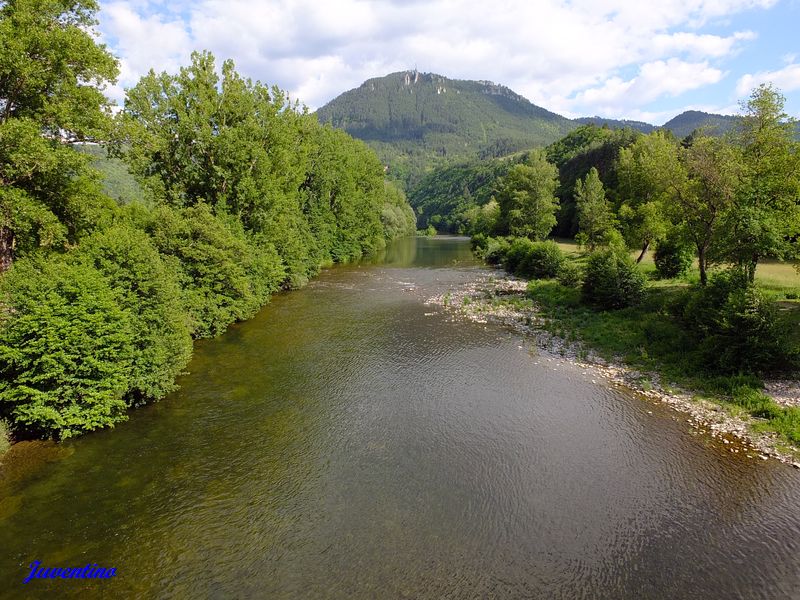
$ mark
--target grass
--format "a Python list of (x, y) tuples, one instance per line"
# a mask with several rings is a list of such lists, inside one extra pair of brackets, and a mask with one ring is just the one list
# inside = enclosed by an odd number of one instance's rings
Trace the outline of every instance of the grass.
[[(736, 411), (742, 411), (760, 420), (757, 428), (776, 432), (791, 444), (800, 445), (800, 407), (781, 407), (761, 391), (762, 383), (759, 378), (751, 375), (720, 376), (704, 371), (698, 356), (695, 341), (670, 313), (670, 305), (686, 287), (685, 282), (673, 282), (650, 288), (644, 302), (638, 306), (612, 311), (599, 311), (581, 303), (580, 290), (565, 287), (553, 280), (534, 280), (529, 283), (528, 294), (548, 319), (547, 330), (561, 337), (576, 339), (608, 360), (620, 360), (635, 368), (657, 373), (667, 381), (692, 389)], [(787, 310), (780, 315), (784, 328), (791, 328), (797, 336), (794, 343), (800, 344), (800, 304), (796, 310)]]

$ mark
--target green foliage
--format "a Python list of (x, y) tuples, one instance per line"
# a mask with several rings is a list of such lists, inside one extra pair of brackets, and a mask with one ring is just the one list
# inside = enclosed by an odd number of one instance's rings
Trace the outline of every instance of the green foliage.
[(0, 281), (0, 412), (15, 423), (15, 428), (39, 434), (64, 438), (114, 424), (126, 418), (124, 395), (129, 386), (135, 353), (133, 324), (130, 314), (120, 306), (120, 294), (114, 291), (100, 272), (88, 266), (57, 259), (46, 260), (32, 258), (20, 260)]
[(614, 226), (614, 222), (610, 207), (605, 197), (605, 192), (596, 167), (592, 167), (584, 180), (579, 180), (575, 188), (575, 201), (577, 209), (579, 229), (579, 233), (576, 237), (577, 242), (592, 251), (604, 240), (609, 230)]
[(800, 229), (800, 204), (797, 200), (800, 195), (800, 145), (794, 139), (797, 123), (784, 112), (785, 98), (772, 86), (760, 85), (743, 106), (735, 141), (741, 153), (743, 168), (740, 184), (736, 188), (734, 209), (728, 212), (724, 220), (722, 252), (725, 258), (746, 272), (750, 281), (754, 280), (756, 267), (761, 258), (768, 256), (784, 259), (795, 258), (800, 255), (800, 248), (794, 239)]
[(389, 177), (401, 182), (410, 192), (428, 171), (458, 162), (502, 156), (528, 148), (542, 146), (557, 139), (575, 126), (569, 120), (536, 106), (507, 88), (487, 82), (454, 80), (437, 75), (408, 71), (369, 80), (357, 88), (342, 94), (317, 111), (318, 121), (343, 129), (353, 136), (369, 143), (389, 169)]
[(391, 182), (387, 181), (385, 184), (385, 192), (386, 194), (383, 209), (381, 213), (381, 220), (384, 231), (384, 237), (388, 240), (393, 240), (398, 238), (415, 234), (416, 226), (416, 218), (413, 209), (410, 207), (402, 190)]
[(236, 223), (215, 217), (205, 205), (182, 209), (156, 208), (146, 228), (154, 244), (170, 268), (176, 272), (183, 295), (184, 306), (189, 316), (190, 329), (195, 337), (206, 337), (218, 335), (234, 322), (252, 317), (284, 280), (285, 273), (275, 250), (269, 243), (258, 238), (248, 238)]
[(15, 257), (23, 255), (38, 247), (59, 248), (76, 241), (80, 235), (101, 221), (104, 203), (85, 160), (60, 143), (61, 135), (81, 138), (100, 135), (107, 131), (107, 101), (97, 86), (117, 77), (116, 62), (103, 46), (96, 44), (92, 31), (97, 4), (90, 0), (65, 3), (57, 0), (16, 0), (0, 4), (0, 182), (0, 272), (8, 268)]
[(683, 240), (679, 236), (672, 234), (658, 241), (654, 256), (654, 260), (658, 276), (663, 279), (669, 279), (676, 278), (686, 273), (692, 265), (693, 257), (693, 252), (691, 247)]
[(704, 365), (712, 372), (735, 373), (740, 372), (761, 373), (779, 370), (792, 364), (794, 353), (779, 326), (775, 305), (759, 290), (749, 282), (745, 274), (737, 271), (732, 271), (715, 276), (707, 286), (699, 288), (690, 296), (683, 309), (682, 316), (688, 329), (696, 336), (699, 354)]
[(491, 264), (501, 264), (505, 270), (519, 276), (531, 278), (551, 278), (556, 277), (565, 261), (564, 254), (554, 241), (534, 242), (527, 238), (488, 238), (484, 236), (477, 236), (472, 239), (473, 250)]
[(567, 260), (564, 260), (560, 267), (556, 276), (557, 279), (560, 284), (568, 288), (577, 288), (581, 287), (583, 280), (583, 273), (580, 267), (575, 262)]
[(427, 229), (418, 230), (416, 234), (420, 236), (433, 237), (437, 235), (437, 229), (432, 225), (428, 225)]
[(177, 301), (180, 296), (177, 274), (165, 266), (154, 246), (144, 232), (125, 225), (116, 225), (85, 240), (72, 258), (93, 268), (105, 276), (107, 282), (118, 295), (118, 304), (127, 314), (131, 324), (133, 352), (128, 392), (136, 398), (159, 399), (175, 388), (174, 380), (189, 361), (192, 348), (188, 319)]
[(506, 238), (488, 238), (483, 256), (484, 260), (490, 264), (495, 265), (500, 265), (503, 261), (510, 247), (510, 241)]
[(643, 299), (646, 287), (646, 279), (626, 252), (613, 248), (596, 251), (589, 256), (582, 288), (583, 297), (588, 302), (609, 309), (617, 309), (638, 304)]
[(143, 191), (129, 170), (127, 165), (118, 158), (110, 157), (103, 146), (96, 144), (74, 144), (74, 149), (91, 157), (91, 167), (98, 172), (102, 188), (102, 192), (107, 196), (115, 200), (118, 205), (123, 206), (136, 202), (145, 201)]
[(409, 192), (409, 202), (418, 213), (420, 226), (424, 227), (438, 217), (435, 224), (441, 232), (468, 234), (476, 233), (479, 229), (488, 235), (493, 233), (497, 216), (494, 205), (487, 209), (487, 205), (491, 204), (499, 179), (506, 175), (510, 168), (524, 159), (524, 154), (515, 157), (490, 159), (479, 162), (460, 163), (435, 169), (423, 177)]
[(558, 173), (556, 167), (547, 161), (542, 152), (533, 152), (529, 157), (526, 163), (513, 166), (500, 183), (497, 198), (500, 208), (499, 227), (513, 236), (522, 236), (541, 241), (549, 234), (556, 222), (555, 214), (559, 204), (554, 194), (558, 180)]

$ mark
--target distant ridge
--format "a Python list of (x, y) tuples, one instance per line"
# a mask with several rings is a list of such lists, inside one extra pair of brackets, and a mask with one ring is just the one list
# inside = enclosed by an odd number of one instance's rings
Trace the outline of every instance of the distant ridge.
[(706, 135), (721, 135), (732, 129), (736, 121), (736, 116), (716, 114), (693, 110), (688, 110), (678, 115), (665, 123), (662, 127), (671, 131), (677, 138), (682, 139), (689, 135), (696, 130), (702, 129)]
[[(642, 121), (603, 118), (598, 116), (569, 119), (536, 105), (507, 87), (484, 80), (458, 80), (410, 69), (371, 79), (333, 99), (316, 112), (319, 121), (344, 130), (369, 144), (387, 165), (390, 177), (401, 182), (409, 191), (427, 173), (444, 166), (475, 160), (506, 156), (518, 151), (547, 146), (578, 126), (589, 124), (617, 129), (629, 128), (646, 134), (656, 130), (657, 126)], [(701, 128), (709, 135), (720, 135), (730, 130), (736, 117), (691, 110), (679, 114), (662, 126), (680, 139)]]
[(413, 184), (425, 171), (437, 166), (467, 160), (506, 155), (519, 150), (546, 145), (560, 138), (576, 126), (573, 121), (536, 105), (508, 88), (488, 81), (454, 80), (435, 74), (416, 71), (404, 71), (368, 80), (358, 87), (342, 94), (316, 111), (319, 121), (340, 128), (370, 144), (390, 167), (390, 174), (408, 184)]
[(584, 117), (575, 119), (575, 122), (581, 124), (592, 124), (601, 127), (606, 126), (612, 129), (617, 129), (630, 128), (643, 133), (647, 135), (658, 128), (651, 124), (645, 122), (625, 119), (619, 120), (595, 116), (593, 117)]

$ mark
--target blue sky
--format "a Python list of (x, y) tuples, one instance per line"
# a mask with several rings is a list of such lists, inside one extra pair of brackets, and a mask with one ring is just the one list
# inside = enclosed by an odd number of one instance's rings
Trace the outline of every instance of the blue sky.
[(108, 94), (121, 103), (125, 90), (150, 68), (172, 72), (188, 62), (191, 50), (211, 50), (219, 60), (232, 57), (241, 73), (282, 88), (313, 109), (369, 78), (412, 68), (460, 79), (485, 79), (504, 84), (541, 106), (568, 116), (600, 116), (643, 120), (659, 125), (687, 108), (734, 114), (753, 87), (766, 80), (775, 84), (787, 97), (787, 112), (800, 118), (800, 0), (637, 0), (496, 0), (492, 3), (461, 0), (398, 1), (324, 0), (117, 0), (101, 3), (99, 35), (121, 61), (121, 80)]

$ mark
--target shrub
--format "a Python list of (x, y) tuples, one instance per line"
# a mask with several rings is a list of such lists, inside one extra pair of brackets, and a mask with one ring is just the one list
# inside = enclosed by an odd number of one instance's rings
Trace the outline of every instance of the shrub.
[(183, 294), (184, 305), (190, 317), (190, 326), (195, 337), (211, 337), (222, 332), (233, 322), (251, 317), (267, 300), (270, 292), (277, 289), (286, 271), (272, 245), (247, 239), (241, 230), (213, 215), (206, 206), (192, 208), (175, 210), (164, 207), (155, 210), (148, 229), (155, 245), (168, 265), (177, 271)]
[(531, 251), (534, 243), (527, 238), (522, 237), (518, 237), (511, 240), (502, 262), (503, 268), (511, 273), (518, 273), (520, 267)]
[(129, 392), (139, 398), (160, 399), (175, 388), (174, 379), (188, 362), (193, 350), (187, 317), (181, 305), (181, 294), (175, 272), (166, 268), (145, 232), (122, 225), (116, 226), (87, 238), (76, 253), (75, 259), (88, 265), (100, 272), (119, 295), (119, 304), (131, 317), (134, 351)]
[(734, 270), (712, 277), (708, 285), (694, 290), (684, 310), (684, 320), (687, 327), (698, 340), (700, 358), (707, 369), (715, 372), (734, 373), (761, 373), (779, 370), (789, 367), (793, 360), (784, 332), (780, 331), (775, 304), (741, 274)]
[(626, 252), (613, 249), (606, 249), (590, 253), (587, 265), (582, 290), (584, 300), (604, 308), (613, 309), (621, 308), (637, 304), (643, 299), (646, 286), (646, 279)]
[(580, 267), (573, 262), (565, 260), (561, 265), (557, 275), (557, 279), (560, 284), (566, 287), (572, 288), (576, 288), (580, 286), (582, 282), (582, 273)]
[(479, 256), (482, 256), (487, 248), (490, 239), (486, 234), (482, 233), (478, 233), (473, 235), (471, 239), (471, 248), (473, 252)]
[(675, 236), (670, 236), (658, 242), (654, 255), (654, 260), (658, 276), (662, 279), (670, 279), (678, 277), (684, 274), (691, 266), (694, 257), (693, 250)]
[(561, 267), (565, 260), (564, 254), (555, 242), (550, 241), (532, 243), (517, 270), (518, 274), (526, 277), (535, 278), (555, 278), (558, 274)]
[(126, 419), (124, 395), (129, 388), (132, 369), (134, 335), (129, 313), (120, 307), (120, 298), (98, 271), (86, 265), (72, 264), (58, 257), (47, 260), (33, 258), (18, 260), (0, 282), (0, 412), (14, 422), (16, 430), (64, 438), (113, 424)]
[(484, 259), (490, 264), (497, 265), (501, 264), (510, 246), (509, 241), (505, 238), (488, 238), (487, 245), (484, 255)]

